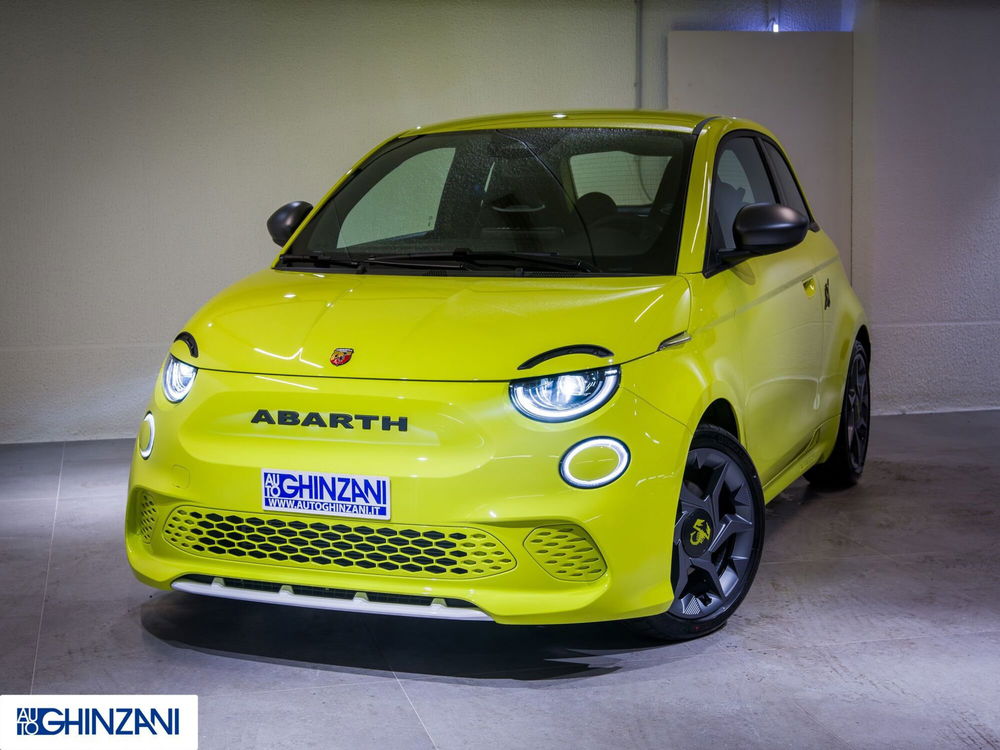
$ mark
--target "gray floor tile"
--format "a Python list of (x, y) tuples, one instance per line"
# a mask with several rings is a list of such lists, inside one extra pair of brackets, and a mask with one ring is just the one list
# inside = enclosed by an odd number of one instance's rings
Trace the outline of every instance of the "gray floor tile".
[(630, 680), (608, 680), (606, 674), (589, 678), (528, 683), (506, 680), (402, 679), (403, 687), (438, 748), (500, 747), (511, 748), (562, 747), (582, 748), (749, 747), (786, 748), (842, 748), (847, 746), (785, 696), (761, 685), (751, 665), (738, 658), (712, 660), (712, 668), (706, 668), (706, 659), (692, 657), (668, 662), (654, 673), (632, 674)]
[(201, 747), (223, 750), (247, 750), (251, 748), (286, 748), (326, 750), (357, 750), (363, 748), (389, 748), (403, 750), (424, 750), (434, 747), (396, 680), (389, 679), (359, 685), (212, 696), (201, 699), (200, 712)]
[(973, 590), (947, 590), (930, 586), (918, 576), (909, 577), (901, 562), (885, 557), (817, 562), (782, 563), (762, 565), (754, 586), (729, 628), (721, 636), (725, 641), (737, 638), (740, 645), (776, 648), (803, 645), (822, 645), (935, 635), (941, 633), (965, 634), (987, 629), (984, 624), (996, 615), (996, 605)]
[(49, 550), (49, 539), (35, 536), (0, 539), (0, 613), (4, 616), (37, 616), (41, 606), (48, 564)]
[(60, 471), (60, 461), (52, 463), (47, 461), (39, 464), (15, 462), (0, 466), (0, 503), (10, 500), (29, 499), (48, 499), (55, 498), (59, 489)]
[(883, 554), (877, 547), (855, 537), (848, 514), (827, 497), (813, 497), (804, 502), (798, 497), (791, 497), (789, 493), (784, 493), (769, 503), (765, 517), (765, 538), (763, 562), (816, 561), (878, 555)]
[(897, 640), (823, 648), (799, 648), (758, 654), (755, 659), (761, 680), (772, 690), (794, 694), (796, 703), (856, 748), (992, 748), (1000, 744), (1000, 632), (912, 640)]
[(0, 444), (0, 470), (13, 466), (22, 465), (29, 465), (42, 470), (47, 469), (58, 470), (63, 454), (63, 443), (59, 442), (46, 443)]
[(26, 694), (30, 691), (35, 655), (35, 647), (39, 624), (39, 613), (28, 616), (20, 616), (3, 613), (0, 617), (0, 694)]
[(972, 461), (992, 461), (995, 468), (995, 454), (993, 449), (1000, 441), (1000, 421), (997, 410), (984, 411), (890, 416), (875, 418), (872, 433), (872, 447), (878, 451), (880, 457), (907, 467), (926, 462), (968, 463)]
[(129, 438), (128, 439), (68, 441), (65, 445), (65, 461), (78, 461), (111, 460), (130, 462), (136, 440)]
[(129, 471), (129, 460), (121, 458), (70, 461), (68, 457), (64, 463), (60, 487), (60, 498), (117, 495), (124, 498), (126, 494)]
[(46, 546), (51, 535), (56, 502), (55, 497), (42, 498), (7, 500), (0, 500), (0, 541), (4, 538), (44, 538)]

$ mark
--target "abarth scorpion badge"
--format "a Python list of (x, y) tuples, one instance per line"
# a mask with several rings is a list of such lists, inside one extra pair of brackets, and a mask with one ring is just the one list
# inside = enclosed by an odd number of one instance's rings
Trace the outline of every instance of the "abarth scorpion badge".
[(330, 358), (331, 364), (338, 367), (347, 363), (351, 360), (354, 350), (351, 348), (336, 348), (333, 352)]

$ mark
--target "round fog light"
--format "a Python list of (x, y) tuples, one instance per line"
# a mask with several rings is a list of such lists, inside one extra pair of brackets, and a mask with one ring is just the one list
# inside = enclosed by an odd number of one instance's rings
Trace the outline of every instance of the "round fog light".
[(570, 448), (564, 455), (560, 463), (560, 476), (570, 485), (579, 488), (595, 488), (604, 486), (614, 481), (624, 473), (630, 463), (630, 455), (626, 446), (619, 440), (608, 437), (596, 437), (579, 442)]
[(155, 435), (155, 421), (153, 415), (148, 411), (141, 424), (137, 441), (138, 450), (140, 455), (143, 459), (148, 459), (152, 452)]

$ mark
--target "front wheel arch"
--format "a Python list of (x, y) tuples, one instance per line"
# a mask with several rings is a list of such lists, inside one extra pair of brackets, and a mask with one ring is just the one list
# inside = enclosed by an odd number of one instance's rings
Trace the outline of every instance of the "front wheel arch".
[(726, 431), (740, 442), (741, 434), (737, 417), (734, 409), (727, 399), (717, 398), (709, 404), (702, 414), (697, 426), (711, 425)]

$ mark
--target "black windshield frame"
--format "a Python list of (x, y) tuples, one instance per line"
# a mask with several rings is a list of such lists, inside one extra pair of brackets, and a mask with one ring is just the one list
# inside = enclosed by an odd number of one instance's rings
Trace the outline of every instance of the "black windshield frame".
[[(537, 127), (443, 132), (397, 138), (383, 146), (352, 172), (309, 221), (273, 267), (279, 270), (304, 270), (334, 273), (488, 276), (663, 276), (676, 274), (695, 137), (685, 132), (649, 128)], [(445, 177), (432, 228), (420, 232), (340, 247), (344, 221), (354, 207), (385, 177), (414, 156), (440, 149), (453, 149), (454, 155)], [(572, 155), (622, 151), (629, 155), (668, 157), (649, 206), (615, 206), (614, 213), (600, 217), (597, 227), (582, 209), (568, 164)], [(406, 256), (453, 253), (459, 253), (460, 262), (405, 262)], [(579, 268), (558, 269), (530, 259), (545, 256), (580, 260)], [(490, 189), (502, 192), (504, 178), (510, 180), (511, 193), (488, 201)], [(507, 224), (485, 228), (479, 219), (484, 213)], [(599, 222), (623, 222), (629, 230), (599, 226)], [(526, 262), (496, 260), (501, 255), (524, 257)], [(392, 259), (393, 263), (366, 262), (369, 258)], [(491, 159), (489, 171), (483, 179), (484, 159)], [(527, 179), (516, 170), (534, 172)], [(546, 190), (543, 198), (529, 191)]]

